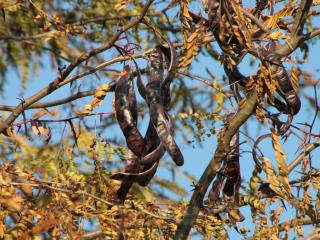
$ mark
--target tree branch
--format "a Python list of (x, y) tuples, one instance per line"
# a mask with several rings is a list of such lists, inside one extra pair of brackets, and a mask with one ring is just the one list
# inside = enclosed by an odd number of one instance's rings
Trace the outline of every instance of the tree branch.
[[(208, 188), (215, 176), (217, 171), (221, 165), (222, 161), (226, 154), (229, 150), (229, 146), (231, 138), (244, 122), (254, 113), (257, 101), (257, 95), (255, 91), (248, 97), (246, 105), (241, 109), (237, 113), (228, 126), (224, 127), (220, 132), (220, 134), (223, 134), (218, 142), (217, 148), (213, 157), (202, 175), (192, 196), (187, 209), (182, 220), (179, 225), (175, 236), (175, 240), (187, 239), (192, 226), (193, 226), (202, 207), (203, 199)], [(285, 44), (278, 47), (274, 52), (278, 54), (289, 55), (304, 41), (304, 37), (302, 36), (294, 36), (289, 39)], [(308, 9), (308, 3), (311, 1), (306, 1), (307, 3), (301, 5), (301, 9)], [(298, 29), (302, 28), (305, 21), (301, 20)], [(308, 11), (307, 12), (299, 17), (303, 19), (305, 14), (308, 14)], [(277, 66), (272, 66), (275, 68)]]
[(310, 153), (312, 151), (320, 146), (320, 140), (311, 144), (308, 144), (305, 149), (297, 158), (293, 160), (291, 164), (289, 166), (289, 172), (290, 172), (302, 161), (304, 157)]
[(78, 66), (83, 62), (96, 55), (107, 50), (107, 49), (111, 48), (121, 35), (123, 33), (134, 26), (141, 22), (153, 0), (148, 0), (144, 5), (142, 12), (138, 18), (125, 26), (114, 35), (110, 41), (106, 44), (98, 48), (94, 49), (89, 52), (84, 54), (76, 59), (71, 63), (68, 66), (57, 78), (46, 87), (41, 90), (37, 93), (21, 102), (7, 119), (0, 124), (0, 134), (7, 129), (24, 110), (34, 103), (46, 96), (60, 87), (65, 84), (64, 81), (71, 72)]
[(292, 35), (293, 36), (297, 36), (302, 35), (302, 34), (307, 16), (308, 18), (309, 11), (312, 5), (312, 0), (302, 0), (301, 3), (298, 11), (299, 11), (296, 17), (293, 28)]
[(299, 219), (295, 218), (295, 219), (284, 221), (284, 222), (279, 224), (279, 231), (284, 231), (286, 230), (286, 226), (292, 226), (291, 229), (294, 226), (303, 225), (307, 225), (316, 224), (320, 223), (320, 218), (315, 221), (310, 219), (311, 218), (305, 218)]
[(243, 8), (241, 8), (241, 9), (245, 16), (252, 20), (264, 33), (269, 34), (270, 34), (270, 30), (266, 27), (265, 26), (263, 23), (258, 20), (260, 19), (258, 19), (253, 15), (245, 9)]
[(47, 184), (39, 183), (24, 183), (14, 182), (10, 182), (11, 185), (15, 186), (19, 186), (28, 185), (32, 187), (41, 188), (45, 188), (50, 189), (56, 191), (63, 192), (71, 194), (84, 195), (95, 199), (109, 206), (111, 206), (115, 205), (115, 204), (108, 201), (99, 197), (81, 190), (77, 190), (75, 191), (53, 186)]
[[(45, 102), (35, 103), (26, 108), (25, 109), (25, 110), (30, 109), (44, 108), (56, 106), (64, 104), (78, 99), (81, 98), (94, 95), (95, 94), (95, 90), (93, 90), (89, 91), (79, 92), (75, 94), (68, 97), (64, 98), (54, 101)], [(16, 106), (0, 105), (0, 111), (11, 111), (11, 112), (15, 110)]]
[(229, 144), (232, 137), (240, 127), (251, 115), (254, 111), (256, 106), (257, 100), (257, 95), (255, 90), (249, 97), (245, 106), (239, 111), (237, 113), (227, 126), (223, 128), (220, 132), (220, 137), (217, 148), (214, 155), (201, 177), (193, 194), (188, 207), (186, 211), (183, 219), (179, 225), (175, 237), (176, 240), (181, 239), (187, 239), (192, 226), (193, 226), (202, 207), (203, 199), (208, 188), (215, 176), (217, 171), (220, 166), (222, 161), (226, 155), (230, 148)]
[(320, 35), (320, 29), (316, 29), (318, 30), (315, 30), (305, 35), (305, 36), (304, 40), (308, 40)]

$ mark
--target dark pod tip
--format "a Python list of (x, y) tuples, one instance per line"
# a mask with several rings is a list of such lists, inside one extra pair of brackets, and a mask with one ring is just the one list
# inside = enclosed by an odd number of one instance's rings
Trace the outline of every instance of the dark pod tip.
[(184, 163), (184, 158), (182, 154), (180, 153), (179, 155), (174, 157), (172, 156), (173, 161), (174, 161), (177, 166), (182, 166)]

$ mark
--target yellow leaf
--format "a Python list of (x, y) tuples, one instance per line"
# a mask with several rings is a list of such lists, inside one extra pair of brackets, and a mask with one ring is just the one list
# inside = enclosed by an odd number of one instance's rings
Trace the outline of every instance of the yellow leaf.
[(34, 133), (36, 136), (40, 136), (40, 131), (39, 133), (38, 127), (36, 122), (32, 121), (31, 124), (31, 128)]
[(279, 196), (285, 198), (285, 195), (280, 184), (276, 175), (276, 173), (269, 159), (265, 157), (261, 157), (261, 158), (263, 162), (262, 168), (265, 173), (266, 173), (267, 179), (269, 183), (270, 188)]
[(6, 231), (6, 227), (4, 223), (2, 222), (4, 221), (0, 221), (0, 238), (3, 239), (4, 239), (5, 231)]
[(120, 11), (124, 9), (126, 4), (130, 1), (128, 0), (120, 0), (119, 3), (116, 4), (115, 7), (116, 10)]
[(186, 1), (180, 1), (181, 12), (182, 12), (183, 17), (187, 18), (187, 19), (192, 21), (192, 17), (190, 16), (188, 7), (187, 3), (189, 2)]
[(23, 192), (29, 196), (33, 195), (32, 194), (32, 187), (28, 184), (24, 184), (20, 186), (22, 187), (21, 188)]
[(23, 198), (19, 195), (15, 195), (17, 196), (14, 196), (10, 198), (4, 199), (5, 200), (1, 203), (11, 210), (16, 211), (21, 211), (23, 207)]
[(59, 111), (58, 109), (54, 109), (50, 111), (49, 111), (46, 109), (43, 108), (41, 109), (35, 113), (33, 115), (33, 119), (39, 119), (41, 117), (46, 115), (57, 116), (59, 115)]
[(316, 6), (320, 5), (320, 0), (313, 0), (312, 4), (314, 5), (312, 6)]
[(44, 126), (38, 126), (38, 129), (39, 133), (47, 138), (51, 137), (50, 136), (50, 130), (48, 129)]
[(278, 27), (277, 25), (279, 21), (282, 17), (289, 17), (293, 13), (294, 9), (292, 5), (285, 5), (285, 7), (280, 10), (273, 15), (274, 16), (269, 16), (265, 22), (264, 25), (268, 28), (272, 29)]
[(282, 148), (279, 141), (278, 136), (273, 128), (272, 130), (271, 128), (272, 135), (272, 139), (273, 147), (275, 151), (275, 157), (278, 165), (279, 171), (279, 179), (282, 184), (286, 194), (289, 199), (291, 196), (291, 187), (288, 180), (288, 175), (289, 171), (288, 166), (286, 163), (287, 158), (286, 157)]
[(291, 81), (295, 92), (298, 92), (299, 87), (299, 83), (298, 81), (301, 74), (301, 72), (298, 67), (293, 66), (291, 69)]
[(5, 135), (7, 135), (9, 137), (14, 137), (16, 134), (14, 131), (13, 127), (11, 126), (5, 130)]

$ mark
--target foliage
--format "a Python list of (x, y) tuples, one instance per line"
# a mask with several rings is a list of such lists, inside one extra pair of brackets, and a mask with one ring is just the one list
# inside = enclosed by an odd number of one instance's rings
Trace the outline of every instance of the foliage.
[[(310, 50), (319, 38), (319, 2), (310, 0), (292, 1), (222, 1), (214, 0), (190, 1), (146, 1), (126, 0), (64, 1), (34, 0), (12, 1), (0, 1), (0, 87), (5, 101), (13, 85), (19, 86), (18, 105), (0, 105), (1, 116), (0, 121), (0, 238), (9, 239), (185, 239), (193, 234), (200, 235), (205, 239), (225, 239), (231, 236), (230, 227), (235, 228), (242, 237), (246, 239), (304, 237), (304, 225), (314, 225), (313, 234), (319, 234), (320, 171), (310, 153), (320, 146), (319, 135), (314, 131), (318, 117), (317, 82), (306, 66)], [(215, 153), (199, 180), (195, 179), (194, 172), (181, 170), (180, 166), (184, 163), (184, 150), (179, 143), (183, 142), (200, 150), (213, 135), (216, 139)], [(307, 108), (316, 114), (302, 127), (295, 124), (296, 114)], [(239, 171), (246, 163), (242, 153), (248, 147), (255, 165), (252, 174)], [(46, 77), (45, 87), (38, 91), (33, 90), (33, 78)], [(267, 133), (260, 136), (245, 128), (253, 123), (266, 129)], [(293, 158), (288, 155), (287, 141), (300, 141)], [(256, 72), (246, 75), (241, 72), (248, 59)], [(268, 138), (275, 155), (267, 154), (261, 142)], [(237, 224), (245, 219), (251, 221), (250, 225), (237, 228)], [(164, 177), (157, 169), (172, 173), (172, 178)], [(289, 219), (285, 211), (295, 209), (295, 216)], [(244, 205), (250, 208), (251, 216), (242, 213)], [(187, 188), (180, 184), (193, 186), (190, 201)], [(141, 131), (147, 125), (145, 136)], [(242, 181), (245, 174), (249, 181)], [(21, 81), (12, 83), (16, 77)]]

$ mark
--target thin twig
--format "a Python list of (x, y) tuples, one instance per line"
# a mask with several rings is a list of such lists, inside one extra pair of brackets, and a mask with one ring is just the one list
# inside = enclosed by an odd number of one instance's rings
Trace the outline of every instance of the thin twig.
[(282, 223), (280, 223), (278, 228), (280, 232), (283, 231), (285, 231), (287, 226), (290, 226), (292, 228), (293, 226), (306, 225), (316, 224), (320, 223), (320, 218), (315, 220), (313, 220), (309, 218), (306, 217), (301, 219), (297, 218), (290, 220), (285, 221)]
[(113, 36), (109, 42), (102, 46), (92, 50), (84, 54), (76, 59), (66, 67), (56, 79), (47, 86), (29, 98), (25, 99), (24, 104), (20, 103), (5, 121), (1, 122), (0, 127), (0, 133), (4, 132), (16, 119), (21, 113), (25, 109), (31, 105), (54, 91), (67, 83), (65, 81), (70, 73), (78, 66), (92, 57), (101, 53), (113, 47), (115, 43), (119, 38), (122, 34), (134, 26), (140, 23), (143, 18), (147, 12), (148, 8), (152, 4), (153, 0), (148, 0), (144, 5), (142, 10), (140, 16), (133, 21), (128, 24), (121, 29)]
[[(200, 186), (194, 191), (186, 211), (182, 220), (179, 225), (175, 236), (175, 240), (187, 239), (192, 226), (193, 226), (202, 207), (203, 199), (208, 188), (215, 176), (221, 164), (223, 159), (230, 148), (229, 144), (231, 139), (235, 133), (246, 120), (252, 115), (255, 110), (257, 101), (257, 94), (254, 90), (248, 98), (244, 107), (239, 110), (228, 126), (224, 127), (220, 132), (221, 136), (218, 142), (218, 145), (214, 155), (207, 167), (203, 173), (197, 185)], [(278, 47), (274, 52), (278, 54), (282, 54), (287, 56), (293, 52), (303, 41), (303, 36), (292, 36), (286, 43), (286, 44)], [(303, 20), (300, 24), (304, 24)]]
[(306, 19), (308, 16), (309, 11), (312, 5), (312, 0), (302, 0), (299, 8), (297, 16), (296, 15), (295, 20), (292, 33), (291, 36), (295, 36), (302, 35)]
[(241, 9), (245, 16), (246, 16), (252, 20), (264, 33), (269, 34), (270, 34), (270, 30), (263, 25), (264, 24), (260, 22), (259, 19), (258, 19), (253, 15), (245, 9), (243, 8), (241, 8)]
[(37, 183), (24, 183), (14, 182), (10, 182), (11, 185), (15, 186), (19, 186), (28, 185), (32, 187), (41, 188), (45, 188), (50, 189), (56, 191), (72, 194), (80, 195), (84, 195), (95, 199), (109, 206), (111, 206), (115, 205), (115, 204), (108, 201), (99, 197), (81, 190), (72, 191), (72, 190), (52, 186), (47, 184)]
[(23, 121), (18, 122), (12, 125), (18, 127), (22, 125), (23, 124), (30, 122), (34, 122), (51, 123), (64, 122), (68, 122), (75, 119), (81, 119), (85, 117), (94, 116), (111, 115), (115, 114), (115, 112), (102, 112), (98, 113), (94, 113), (86, 115), (77, 116), (61, 119), (46, 119), (42, 120), (38, 119), (27, 119)]
[[(27, 108), (25, 108), (25, 110), (30, 109), (44, 108), (56, 106), (64, 104), (78, 99), (81, 98), (94, 95), (95, 94), (95, 90), (93, 90), (89, 91), (79, 92), (75, 94), (65, 98), (60, 99), (55, 101), (43, 102), (35, 103), (31, 105)], [(17, 107), (16, 106), (0, 105), (0, 111), (15, 111), (13, 110)]]

